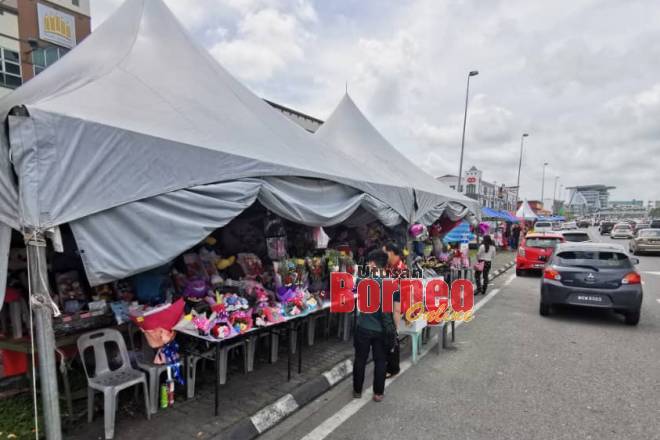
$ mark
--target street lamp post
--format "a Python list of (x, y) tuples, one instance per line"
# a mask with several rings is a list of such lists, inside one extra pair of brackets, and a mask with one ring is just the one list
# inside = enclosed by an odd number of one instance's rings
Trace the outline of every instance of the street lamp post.
[(545, 207), (544, 206), (544, 192), (545, 174), (546, 167), (550, 163), (546, 162), (543, 164), (542, 183), (541, 202), (541, 206)]
[(529, 136), (529, 134), (524, 132), (521, 136), (520, 152), (519, 163), (517, 180), (516, 189), (516, 204), (519, 198), (520, 179), (521, 167), (523, 151), (523, 146), (524, 138)]
[(555, 179), (553, 194), (553, 200), (552, 211), (553, 215), (555, 214), (556, 198), (556, 194), (558, 179), (559, 181), (559, 176), (556, 176)]
[(462, 133), (461, 150), (459, 165), (457, 188), (459, 193), (461, 192), (461, 182), (462, 170), (464, 154), (464, 146), (466, 126), (467, 111), (468, 107), (469, 90), (470, 78), (479, 74), (479, 72), (475, 70), (468, 73), (467, 82), (465, 104), (463, 129)]

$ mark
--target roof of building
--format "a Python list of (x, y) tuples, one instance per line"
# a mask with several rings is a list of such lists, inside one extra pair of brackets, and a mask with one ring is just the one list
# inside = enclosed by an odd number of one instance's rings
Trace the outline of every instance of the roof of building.
[(609, 186), (601, 184), (594, 184), (590, 185), (582, 185), (570, 187), (565, 187), (568, 189), (574, 189), (580, 191), (589, 191), (587, 190), (602, 191), (612, 189), (616, 189), (616, 187), (614, 186)]

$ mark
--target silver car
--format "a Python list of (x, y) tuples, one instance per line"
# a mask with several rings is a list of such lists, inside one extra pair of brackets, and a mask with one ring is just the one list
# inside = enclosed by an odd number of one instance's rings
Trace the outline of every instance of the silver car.
[(657, 228), (653, 229), (642, 229), (637, 232), (637, 236), (629, 241), (629, 251), (635, 255), (638, 255), (644, 252), (660, 252), (660, 229)]

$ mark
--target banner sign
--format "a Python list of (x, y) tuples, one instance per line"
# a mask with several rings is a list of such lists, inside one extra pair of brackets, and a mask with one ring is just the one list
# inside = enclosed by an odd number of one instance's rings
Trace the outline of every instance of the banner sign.
[(38, 12), (39, 38), (43, 40), (48, 41), (67, 48), (73, 48), (76, 44), (75, 21), (74, 16), (62, 12), (58, 10), (40, 3), (37, 6)]

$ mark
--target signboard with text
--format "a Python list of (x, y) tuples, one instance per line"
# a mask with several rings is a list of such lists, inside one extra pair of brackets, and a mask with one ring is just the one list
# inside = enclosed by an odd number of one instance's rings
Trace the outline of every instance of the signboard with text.
[(75, 20), (74, 16), (65, 13), (40, 3), (37, 5), (38, 13), (39, 38), (67, 48), (73, 48), (76, 44)]

